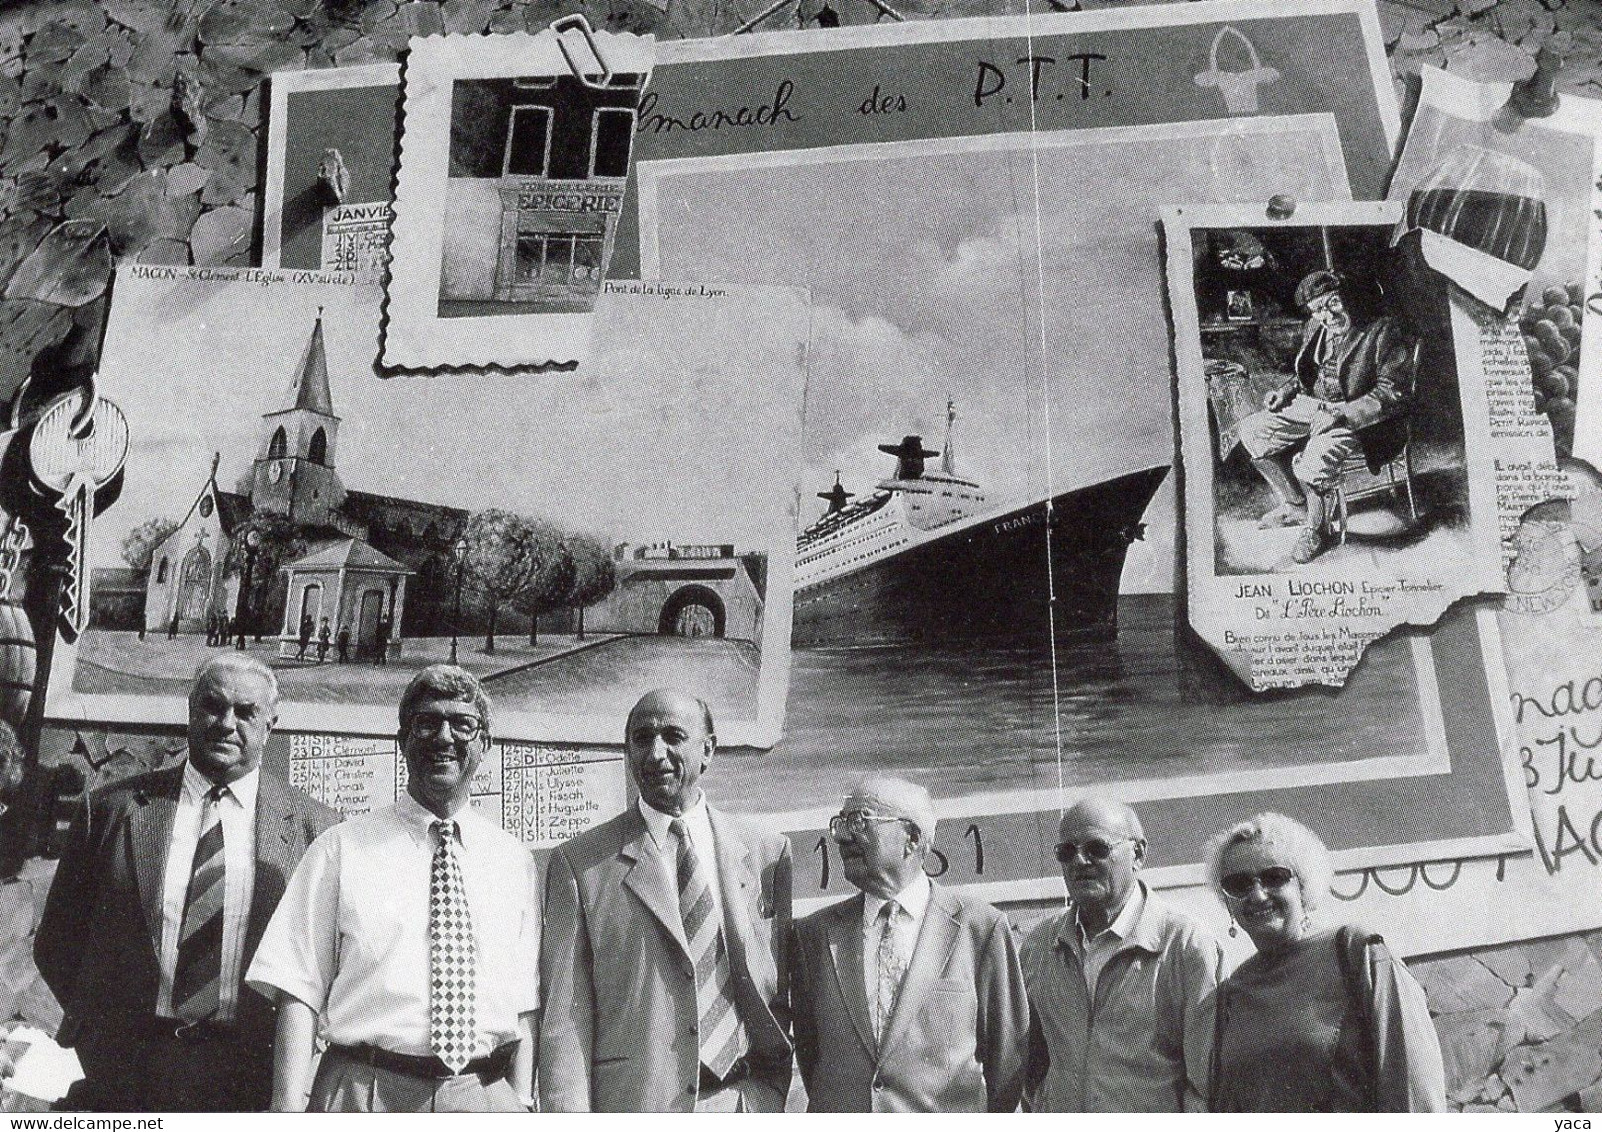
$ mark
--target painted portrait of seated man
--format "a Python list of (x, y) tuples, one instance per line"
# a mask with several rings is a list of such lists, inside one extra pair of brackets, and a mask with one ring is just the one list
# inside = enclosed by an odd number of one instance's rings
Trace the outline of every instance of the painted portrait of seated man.
[(1375, 472), (1399, 453), (1407, 438), (1406, 422), (1414, 391), (1414, 340), (1392, 316), (1384, 315), (1364, 321), (1357, 311), (1345, 279), (1334, 271), (1316, 270), (1303, 277), (1295, 290), (1295, 304), (1309, 315), (1288, 382), (1264, 395), (1263, 408), (1240, 422), (1240, 443), (1276, 496), (1277, 504), (1260, 518), (1259, 527), (1300, 526), (1291, 554), (1296, 563), (1312, 562), (1329, 544), (1325, 494), (1333, 487), (1344, 463), (1359, 453)]

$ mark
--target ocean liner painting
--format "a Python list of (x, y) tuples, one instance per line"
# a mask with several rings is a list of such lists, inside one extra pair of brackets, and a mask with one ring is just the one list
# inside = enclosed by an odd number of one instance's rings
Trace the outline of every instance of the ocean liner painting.
[[(952, 436), (955, 408), (948, 402), (946, 438), (941, 452), (927, 450), (917, 434), (878, 448), (898, 461), (894, 477), (879, 482), (871, 495), (858, 501), (839, 483), (820, 495), (828, 510), (798, 536), (792, 645), (800, 648), (899, 644), (996, 637), (1108, 638), (1116, 634), (1118, 588), (1128, 546), (1143, 535), (1141, 517), (1169, 468), (1156, 466), (1019, 506), (993, 506), (978, 483), (957, 476)], [(938, 472), (925, 466), (938, 455)], [(1049, 541), (1041, 530), (1049, 520)]]

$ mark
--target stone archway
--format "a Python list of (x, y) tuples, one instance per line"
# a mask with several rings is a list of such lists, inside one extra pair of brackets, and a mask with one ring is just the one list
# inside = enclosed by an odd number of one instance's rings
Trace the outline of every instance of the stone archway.
[(658, 633), (662, 635), (724, 637), (726, 629), (726, 609), (723, 601), (716, 592), (706, 586), (686, 585), (673, 592), (664, 605), (659, 620)]

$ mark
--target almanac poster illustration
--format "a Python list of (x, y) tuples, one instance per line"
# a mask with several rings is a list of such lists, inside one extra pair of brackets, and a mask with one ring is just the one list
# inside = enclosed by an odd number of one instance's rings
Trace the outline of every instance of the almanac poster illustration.
[(190, 674), (219, 649), (245, 649), (273, 666), (281, 688), (280, 730), (392, 739), (397, 699), (410, 676), (429, 662), (453, 661), (480, 675), (496, 703), (496, 737), (542, 743), (618, 743), (626, 711), (645, 689), (672, 683), (708, 700), (725, 741), (766, 747), (780, 735), (789, 645), (791, 566), (808, 321), (806, 297), (794, 289), (634, 283), (599, 298), (607, 319), (586, 372), (554, 381), (488, 373), (419, 381), (384, 379), (373, 372), (380, 290), (333, 275), (311, 284), (277, 271), (122, 267), (97, 386), (127, 410), (131, 436), (126, 491), (96, 524), (90, 599), (98, 614), (74, 646), (56, 649), (48, 710), (53, 719), (181, 723)]
[(615, 239), (636, 128), (636, 109), (651, 74), (652, 40), (632, 35), (591, 35), (586, 24), (582, 32), (415, 38), (403, 64), (400, 152), (382, 354), (383, 365), (403, 369), (493, 365), (511, 367), (571, 362), (586, 356), (590, 322)]
[[(941, 816), (945, 878), (998, 898), (1058, 894), (1050, 850), (1063, 789), (1104, 791), (1139, 803), (1163, 877), (1194, 884), (1204, 830), (1267, 807), (1313, 814), (1352, 863), (1417, 859), (1418, 852), (1519, 845), (1513, 771), (1502, 749), (1495, 624), (1456, 614), (1431, 634), (1398, 634), (1377, 645), (1339, 693), (1319, 687), (1251, 697), (1236, 676), (1197, 664), (1175, 628), (1183, 603), (1172, 594), (1172, 371), (1158, 227), (1162, 206), (1184, 197), (1262, 207), (1277, 192), (1308, 200), (1380, 193), (1397, 122), (1371, 5), (1199, 3), (1143, 12), (1106, 11), (1031, 19), (964, 21), (663, 44), (641, 108), (636, 164), (641, 272), (807, 283), (814, 297), (789, 709), (783, 742), (759, 758), (724, 750), (717, 772), (723, 802), (792, 832), (799, 896), (844, 890), (824, 829), (844, 784), (866, 764), (932, 784)], [(1234, 299), (1232, 326), (1264, 318), (1248, 285)], [(1457, 810), (1423, 805), (1423, 797), (1464, 799)]]
[[(1164, 214), (1170, 301), (1174, 315), (1180, 445), (1187, 473), (1184, 505), (1189, 623), (1253, 689), (1342, 683), (1370, 644), (1399, 625), (1431, 625), (1454, 600), (1507, 589), (1505, 570), (1522, 513), (1561, 490), (1549, 435), (1527, 396), (1500, 390), (1523, 373), (1497, 338), (1497, 327), (1465, 318), (1458, 289), (1430, 265), (1415, 231), (1397, 235), (1400, 204), (1300, 204), (1292, 217), (1270, 221), (1257, 210), (1202, 206), (1175, 207)], [(1248, 287), (1260, 319), (1246, 326), (1228, 319), (1228, 291)]]

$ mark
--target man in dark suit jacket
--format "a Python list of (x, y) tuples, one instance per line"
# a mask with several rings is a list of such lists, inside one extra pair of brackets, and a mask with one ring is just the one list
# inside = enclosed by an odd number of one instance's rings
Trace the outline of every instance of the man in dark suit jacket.
[(629, 770), (640, 794), (638, 805), (557, 848), (548, 866), (541, 958), (542, 1006), (538, 1074), (541, 1108), (546, 1111), (781, 1111), (793, 1071), (785, 999), (783, 948), (790, 929), (790, 846), (784, 837), (757, 831), (706, 804), (698, 783), (716, 748), (713, 720), (705, 703), (684, 693), (660, 690), (645, 695), (630, 713), (625, 733)]
[(34, 953), (39, 970), (66, 1012), (57, 1038), (76, 1050), (86, 1075), (65, 1098), (65, 1108), (117, 1111), (249, 1111), (266, 1109), (271, 1093), (273, 1010), (265, 998), (242, 988), (241, 977), (299, 858), (313, 839), (339, 819), (336, 814), (258, 767), (276, 717), (277, 686), (271, 670), (249, 654), (229, 653), (209, 659), (198, 671), (189, 697), (188, 758), (181, 765), (110, 784), (92, 793), (74, 823), (36, 934)]
[(847, 877), (862, 893), (814, 913), (796, 924), (791, 986), (797, 1056), (812, 1112), (1004, 1112), (1016, 1109), (1023, 1089), (1029, 1015), (1020, 962), (1006, 917), (989, 905), (943, 888), (929, 879), (923, 868), (935, 826), (933, 806), (926, 789), (900, 779), (876, 776), (858, 784), (830, 825)]

